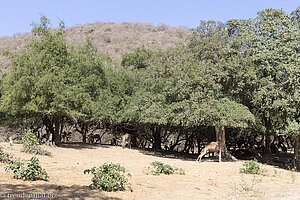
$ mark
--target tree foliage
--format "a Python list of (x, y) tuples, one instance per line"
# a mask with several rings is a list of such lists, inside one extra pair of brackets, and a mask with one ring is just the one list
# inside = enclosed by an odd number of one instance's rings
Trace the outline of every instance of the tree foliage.
[(131, 66), (136, 69), (145, 68), (149, 66), (147, 62), (148, 59), (150, 59), (153, 53), (153, 51), (149, 49), (148, 49), (144, 46), (133, 49), (133, 52), (124, 54), (122, 57), (121, 65), (125, 67), (126, 66)]
[(201, 21), (200, 26), (195, 29), (187, 45), (169, 49), (165, 51), (152, 51), (143, 46), (123, 55), (121, 63), (114, 62), (105, 54), (99, 54), (89, 38), (82, 45), (67, 44), (64, 33), (64, 25), (61, 21), (58, 29), (50, 29), (48, 18), (42, 17), (40, 24), (33, 24), (32, 32), (35, 36), (31, 43), (18, 53), (3, 52), (12, 59), (12, 70), (0, 79), (0, 96), (1, 100), (0, 111), (12, 119), (18, 118), (31, 119), (35, 118), (48, 119), (52, 132), (57, 134), (63, 117), (76, 118), (83, 122), (114, 121), (135, 124), (149, 125), (152, 132), (159, 132), (162, 127), (179, 127), (189, 130), (199, 127), (220, 126), (235, 128), (243, 128), (248, 127), (253, 131), (264, 133), (267, 137), (280, 133), (299, 134), (300, 120), (300, 79), (299, 54), (300, 48), (299, 7), (289, 15), (282, 10), (266, 9), (259, 12), (256, 18), (243, 20), (230, 20), (225, 23), (210, 21)]
[(253, 91), (251, 97), (249, 108), (251, 108), (251, 112), (257, 116), (258, 124), (262, 124), (261, 131), (265, 132), (269, 135), (281, 132), (282, 134), (290, 126), (290, 122), (299, 123), (299, 91), (300, 87), (299, 70), (299, 24), (297, 21), (297, 11), (293, 12), (292, 15), (287, 15), (283, 10), (270, 9), (266, 9), (257, 13), (258, 17), (251, 20), (233, 20), (228, 22), (230, 33), (233, 39), (231, 51), (248, 58), (254, 66), (254, 71), (256, 75), (255, 84), (252, 84)]
[(9, 56), (12, 61), (12, 66), (11, 71), (4, 79), (3, 95), (1, 99), (1, 105), (3, 110), (13, 116), (21, 116), (30, 117), (34, 116), (49, 117), (53, 122), (55, 137), (55, 142), (59, 141), (59, 124), (62, 116), (82, 116), (91, 117), (96, 106), (100, 94), (106, 83), (103, 69), (111, 60), (105, 55), (99, 55), (88, 39), (85, 44), (78, 47), (69, 46), (65, 40), (63, 22), (60, 23), (59, 29), (50, 29), (49, 25), (50, 21), (46, 18), (42, 16), (40, 24), (33, 24), (32, 32), (35, 34), (35, 38), (19, 53), (5, 52), (4, 54)]

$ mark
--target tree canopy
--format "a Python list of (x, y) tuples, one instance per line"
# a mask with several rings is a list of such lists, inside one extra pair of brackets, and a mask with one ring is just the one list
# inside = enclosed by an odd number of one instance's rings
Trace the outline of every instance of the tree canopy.
[[(69, 46), (65, 40), (63, 22), (61, 22), (58, 29), (49, 29), (50, 20), (42, 16), (40, 24), (33, 24), (32, 31), (35, 37), (21, 52), (15, 53), (6, 51), (4, 54), (10, 56), (12, 63), (11, 70), (3, 80), (3, 95), (1, 99), (1, 109), (15, 117), (20, 116), (27, 118), (35, 116), (47, 117), (59, 124), (61, 117), (66, 116), (82, 116), (91, 117), (97, 104), (98, 98), (106, 84), (104, 73), (104, 66), (111, 61), (106, 55), (98, 55), (89, 40), (84, 44), (78, 47)], [(56, 123), (56, 132), (58, 135), (58, 126)], [(57, 134), (55, 139), (58, 140)]]
[(100, 54), (88, 37), (83, 44), (68, 44), (65, 37), (63, 21), (56, 29), (51, 28), (49, 20), (43, 16), (39, 24), (33, 24), (34, 39), (20, 52), (2, 52), (12, 60), (11, 70), (0, 79), (1, 113), (5, 113), (11, 119), (29, 119), (33, 122), (33, 118), (50, 119), (55, 139), (58, 140), (58, 128), (63, 117), (86, 119), (97, 121), (118, 121), (136, 124), (147, 124), (153, 127), (182, 127), (187, 129), (206, 126), (223, 126), (233, 128), (247, 128), (263, 133), (268, 137), (280, 133), (299, 135), (300, 119), (300, 79), (299, 54), (300, 50), (299, 7), (289, 15), (282, 10), (268, 9), (258, 12), (257, 18), (242, 20), (233, 19), (225, 23), (210, 21), (202, 22), (194, 31), (187, 45), (160, 51), (151, 50), (144, 46), (139, 47), (123, 55), (121, 63), (111, 60), (107, 54)]

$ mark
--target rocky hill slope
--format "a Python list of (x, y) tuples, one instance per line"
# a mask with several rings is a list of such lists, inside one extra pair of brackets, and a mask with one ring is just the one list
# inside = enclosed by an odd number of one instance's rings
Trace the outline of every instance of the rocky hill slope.
[[(139, 46), (144, 45), (148, 48), (155, 50), (163, 50), (170, 47), (174, 47), (180, 44), (185, 44), (192, 33), (190, 29), (183, 27), (171, 27), (165, 24), (159, 24), (158, 26), (148, 23), (129, 23), (125, 22), (120, 24), (98, 22), (94, 23), (74, 26), (66, 29), (67, 41), (76, 43), (84, 41), (87, 36), (89, 36), (94, 44), (100, 52), (108, 52), (113, 59), (120, 60), (122, 55), (130, 50)], [(7, 49), (15, 51), (21, 50), (32, 38), (32, 34), (28, 33), (22, 34), (18, 33), (11, 37), (0, 37), (0, 51)], [(11, 64), (7, 58), (0, 55), (0, 69), (7, 71)]]

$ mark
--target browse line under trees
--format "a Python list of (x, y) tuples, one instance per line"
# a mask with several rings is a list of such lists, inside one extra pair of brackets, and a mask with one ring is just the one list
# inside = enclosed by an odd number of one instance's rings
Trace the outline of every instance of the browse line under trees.
[[(47, 123), (49, 133), (54, 136), (55, 143), (59, 141), (59, 128), (64, 116), (82, 124), (94, 121), (126, 122), (144, 131), (147, 130), (147, 137), (153, 144), (154, 148), (162, 148), (162, 134), (173, 131), (178, 133), (194, 131), (187, 138), (204, 134), (205, 127), (247, 128), (254, 132), (262, 133), (265, 138), (265, 150), (269, 152), (271, 136), (278, 134), (287, 134), (300, 135), (300, 95), (300, 79), (299, 54), (300, 50), (299, 7), (289, 15), (282, 10), (268, 9), (259, 12), (257, 18), (245, 20), (231, 20), (225, 23), (211, 21), (203, 22), (196, 28), (188, 44), (163, 51), (148, 50), (144, 45), (122, 56), (123, 60), (119, 63), (114, 62), (106, 54), (98, 54), (89, 39), (83, 44), (75, 46), (66, 43), (63, 23), (56, 29), (50, 29), (48, 19), (42, 16), (41, 23), (33, 26), (34, 40), (19, 53), (5, 52), (12, 60), (12, 70), (3, 76), (0, 82), (1, 109), (0, 116), (6, 116), (6, 123), (24, 121), (32, 123), (44, 118)], [(173, 148), (174, 144), (168, 145)]]

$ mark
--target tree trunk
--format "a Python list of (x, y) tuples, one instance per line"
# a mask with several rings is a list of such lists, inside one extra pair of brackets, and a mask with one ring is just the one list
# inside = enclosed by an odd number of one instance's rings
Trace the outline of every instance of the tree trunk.
[(170, 147), (170, 151), (174, 151), (175, 147), (179, 144), (180, 138), (183, 132), (183, 131), (179, 129), (177, 130), (178, 134), (175, 141), (173, 142), (171, 141)]
[(221, 141), (221, 127), (219, 126), (215, 126), (216, 137), (216, 141), (219, 142)]
[(295, 166), (297, 171), (300, 171), (300, 135), (296, 136), (294, 136), (294, 166)]
[(270, 148), (271, 142), (270, 134), (267, 133), (265, 136), (265, 151), (266, 153), (270, 153), (271, 152)]
[(87, 143), (87, 134), (89, 130), (90, 126), (89, 127), (89, 122), (87, 120), (78, 118), (79, 119), (75, 119), (76, 124), (75, 128), (77, 132), (79, 132), (82, 136), (82, 141), (83, 143)]
[(54, 127), (54, 131), (52, 144), (57, 145), (60, 143), (60, 136), (59, 132), (60, 128), (60, 119), (58, 115), (54, 115), (53, 117)]
[(217, 141), (219, 142), (220, 146), (219, 158), (219, 162), (221, 162), (222, 155), (223, 153), (224, 157), (228, 157), (233, 160), (236, 161), (237, 159), (229, 153), (227, 151), (226, 144), (225, 131), (225, 127), (223, 126), (215, 126)]
[(271, 146), (271, 138), (270, 138), (272, 134), (268, 131), (272, 130), (272, 126), (270, 122), (270, 119), (268, 118), (264, 118), (263, 120), (266, 126), (266, 130), (267, 130), (265, 134), (265, 150), (264, 148), (265, 153), (269, 154), (270, 152), (271, 154), (270, 144)]
[(136, 133), (132, 133), (131, 136), (131, 146), (134, 147), (138, 147), (137, 137), (138, 137)]
[(83, 138), (82, 136), (82, 142), (85, 143), (86, 143), (87, 139), (87, 135), (88, 129), (87, 124), (85, 122), (81, 122), (83, 123), (82, 126), (81, 131), (82, 129), (82, 134)]
[(46, 136), (48, 146), (52, 145), (53, 141), (53, 136), (54, 132), (53, 125), (53, 121), (48, 117), (50, 116), (45, 115), (42, 120), (43, 120), (43, 122), (46, 127), (46, 131), (47, 137)]
[[(225, 145), (225, 130), (223, 126), (215, 126), (216, 136), (216, 141), (219, 142), (220, 147), (219, 154), (219, 162), (221, 162), (222, 152), (224, 152), (223, 149), (225, 147), (224, 143)], [(224, 142), (223, 140), (224, 138)]]
[(225, 132), (225, 127), (222, 127), (221, 130), (222, 131), (221, 134), (222, 134), (221, 136), (222, 146), (221, 144), (223, 155), (224, 155), (228, 154), (226, 145)]
[(198, 149), (197, 153), (200, 154), (201, 150), (201, 145), (200, 147), (201, 142), (197, 139), (197, 151)]
[(208, 130), (206, 130), (202, 127), (201, 127), (195, 131), (197, 131), (196, 137), (197, 143), (198, 152), (197, 150), (198, 155), (199, 154), (201, 153), (201, 143), (203, 140), (204, 139), (200, 136), (203, 135), (204, 132), (206, 131)]
[(185, 140), (184, 149), (183, 147), (183, 152), (188, 152), (189, 142), (189, 136), (185, 135), (186, 139)]
[(192, 154), (194, 154), (194, 140), (195, 136), (194, 133), (191, 133), (191, 135), (188, 135), (187, 138), (187, 143), (185, 144), (184, 151), (185, 152), (189, 154), (191, 150)]
[(161, 128), (158, 126), (154, 127), (153, 128), (153, 139), (154, 137), (153, 148), (156, 149), (161, 149), (161, 141), (162, 143), (161, 138)]

